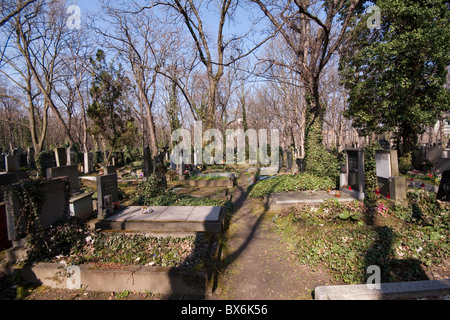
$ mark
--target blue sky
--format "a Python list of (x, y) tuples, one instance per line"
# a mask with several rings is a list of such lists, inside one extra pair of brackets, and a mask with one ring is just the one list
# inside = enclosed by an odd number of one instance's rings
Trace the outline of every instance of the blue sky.
[[(237, 34), (242, 34), (243, 31), (249, 29), (251, 25), (249, 18), (249, 12), (241, 9), (238, 9), (235, 14), (234, 22), (227, 21), (225, 25), (225, 35), (232, 33)], [(73, 4), (79, 6), (81, 10), (81, 19), (83, 19), (83, 14), (90, 12), (92, 13), (101, 11), (101, 4), (99, 0), (70, 0), (66, 2), (68, 6)], [(217, 33), (218, 16), (211, 11), (209, 12), (203, 12), (204, 16), (204, 23), (213, 34)], [(114, 4), (114, 0), (110, 1)]]

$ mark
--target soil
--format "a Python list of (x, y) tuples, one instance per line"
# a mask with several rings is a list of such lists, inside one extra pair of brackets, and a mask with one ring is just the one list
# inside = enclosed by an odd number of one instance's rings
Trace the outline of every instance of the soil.
[[(313, 299), (313, 291), (318, 286), (336, 284), (326, 269), (313, 269), (304, 265), (300, 265), (290, 251), (289, 244), (280, 239), (275, 229), (272, 220), (274, 214), (265, 210), (261, 200), (249, 198), (246, 190), (249, 182), (247, 176), (241, 173), (231, 197), (236, 209), (230, 219), (223, 236), (224, 240), (221, 249), (221, 259), (217, 273), (212, 281), (212, 288), (201, 297), (181, 296), (170, 296), (154, 295), (150, 293), (124, 292), (115, 293), (111, 292), (95, 292), (79, 290), (69, 290), (51, 289), (46, 287), (30, 288), (26, 294), (25, 299), (32, 300), (150, 300), (191, 299), (226, 300), (308, 300)], [(433, 267), (426, 272), (431, 279), (450, 277), (450, 264), (447, 260), (443, 265)]]

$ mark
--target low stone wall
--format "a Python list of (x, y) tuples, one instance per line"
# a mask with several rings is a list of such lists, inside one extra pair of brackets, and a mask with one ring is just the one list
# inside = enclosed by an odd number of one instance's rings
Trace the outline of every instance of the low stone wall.
[(125, 266), (113, 269), (102, 269), (88, 264), (84, 264), (67, 268), (63, 264), (53, 263), (39, 263), (34, 266), (21, 268), (14, 270), (23, 280), (32, 284), (43, 285), (53, 288), (60, 289), (78, 289), (82, 288), (89, 291), (120, 292), (126, 290), (141, 292), (148, 291), (154, 294), (163, 294), (167, 295), (174, 294), (189, 294), (196, 295), (205, 293), (207, 284), (207, 275), (203, 272), (190, 272), (183, 268), (173, 268), (153, 266)]

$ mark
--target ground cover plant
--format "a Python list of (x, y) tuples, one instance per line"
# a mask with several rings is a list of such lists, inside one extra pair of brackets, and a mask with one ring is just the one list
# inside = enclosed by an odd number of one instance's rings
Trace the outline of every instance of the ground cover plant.
[(321, 177), (308, 173), (302, 173), (300, 174), (293, 174), (281, 175), (259, 181), (255, 184), (250, 186), (249, 196), (254, 198), (261, 197), (271, 193), (277, 193), (291, 191), (314, 190), (320, 190), (335, 189), (335, 181), (329, 177)]
[(233, 209), (233, 204), (229, 201), (220, 199), (200, 198), (185, 194), (177, 194), (169, 190), (161, 189), (160, 181), (155, 175), (151, 175), (145, 182), (140, 183), (137, 187), (134, 201), (135, 205), (154, 206), (223, 206), (230, 213)]
[(376, 265), (380, 267), (382, 282), (410, 281), (427, 279), (424, 269), (429, 266), (441, 263), (445, 259), (449, 259), (450, 249), (448, 238), (450, 208), (448, 204), (437, 202), (434, 194), (423, 190), (415, 190), (408, 194), (409, 205), (392, 208), (380, 201), (372, 208), (361, 202), (342, 204), (333, 200), (317, 206), (298, 205), (280, 212), (273, 219), (278, 231), (286, 241), (290, 242), (291, 249), (301, 263), (314, 267), (319, 264), (326, 267), (338, 282), (349, 283), (365, 283), (367, 266)]
[(211, 236), (197, 237), (192, 236), (180, 237), (155, 237), (142, 234), (131, 234), (112, 232), (102, 232), (88, 228), (85, 223), (75, 218), (69, 218), (58, 222), (48, 228), (39, 230), (32, 235), (33, 242), (28, 241), (28, 254), (25, 263), (30, 264), (41, 262), (58, 262), (68, 264), (75, 264), (88, 263), (107, 268), (129, 265), (140, 265), (174, 267), (183, 267), (189, 270), (198, 271), (211, 267), (214, 262), (215, 252), (218, 243)]
[(189, 270), (198, 271), (202, 270), (213, 263), (214, 254), (217, 244), (208, 237), (196, 237), (192, 236), (182, 237), (156, 237), (139, 234), (132, 235), (121, 233), (92, 233), (84, 238), (84, 244), (75, 248), (67, 255), (63, 256), (60, 255), (48, 260), (55, 262), (59, 262), (63, 261), (69, 264), (76, 264), (85, 263), (94, 264), (100, 267), (109, 267), (129, 265), (160, 266), (169, 267), (182, 267)]

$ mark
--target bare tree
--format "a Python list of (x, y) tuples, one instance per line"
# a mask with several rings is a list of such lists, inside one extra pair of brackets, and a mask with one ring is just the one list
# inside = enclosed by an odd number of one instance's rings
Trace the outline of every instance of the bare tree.
[[(176, 21), (180, 21), (185, 27), (190, 37), (201, 64), (205, 70), (205, 74), (207, 79), (207, 88), (205, 96), (206, 102), (206, 112), (199, 114), (200, 118), (205, 121), (205, 128), (212, 128), (218, 119), (217, 106), (217, 95), (218, 85), (224, 73), (224, 68), (230, 66), (236, 61), (251, 54), (264, 43), (273, 36), (273, 33), (255, 44), (252, 48), (244, 49), (242, 39), (248, 39), (259, 20), (256, 20), (248, 30), (244, 30), (240, 35), (225, 36), (225, 23), (232, 20), (235, 13), (240, 4), (237, 0), (204, 1), (186, 0), (186, 1), (174, 0), (163, 2), (152, 2), (152, 6), (142, 6), (141, 11), (147, 9), (152, 9), (158, 6), (164, 6), (168, 8), (177, 15)], [(206, 25), (205, 11), (217, 13), (217, 25), (214, 26), (215, 30), (214, 35), (207, 31), (213, 27)]]
[[(358, 0), (352, 0), (348, 2), (343, 0), (323, 1), (301, 0), (288, 0), (271, 7), (265, 5), (263, 1), (257, 0), (251, 0), (258, 5), (274, 26), (278, 29), (291, 50), (295, 54), (296, 62), (294, 66), (289, 66), (301, 75), (306, 89), (311, 110), (314, 114), (319, 115), (322, 111), (322, 106), (320, 102), (319, 87), (319, 83), (321, 72), (339, 47), (343, 40), (343, 37), (349, 25), (353, 13), (359, 2)], [(294, 9), (295, 15), (284, 28), (280, 26), (286, 14), (292, 11)], [(284, 65), (282, 61), (271, 61), (274, 63)], [(341, 23), (338, 19), (342, 19)]]
[(113, 6), (104, 2), (103, 5), (107, 16), (103, 19), (108, 22), (108, 30), (102, 30), (96, 27), (96, 31), (105, 38), (105, 46), (117, 52), (127, 63), (134, 80), (137, 90), (139, 105), (144, 106), (145, 114), (140, 114), (146, 118), (149, 131), (152, 156), (155, 162), (158, 150), (156, 131), (154, 118), (152, 110), (155, 102), (157, 77), (172, 47), (171, 44), (174, 40), (168, 27), (164, 31), (165, 25), (163, 21), (158, 21), (156, 17), (149, 11), (143, 11), (137, 14), (131, 13), (139, 9), (133, 4), (129, 4), (118, 7)]
[(0, 21), (0, 27), (1, 27), (6, 24), (9, 20), (13, 18), (17, 15), (28, 6), (33, 3), (37, 1), (38, 0), (28, 0), (24, 1), (20, 0), (16, 1), (6, 0), (1, 0), (0, 2), (0, 6), (2, 9), (2, 17)]
[(28, 8), (16, 16), (15, 21), (15, 28), (17, 40), (16, 45), (32, 75), (35, 83), (40, 91), (44, 96), (45, 100), (62, 129), (66, 139), (70, 144), (74, 143), (70, 130), (65, 122), (61, 113), (54, 100), (53, 94), (55, 79), (61, 65), (61, 52), (64, 47), (64, 36), (67, 35), (65, 16), (65, 7), (63, 2), (54, 2), (50, 4), (46, 4), (39, 2), (33, 6)]

